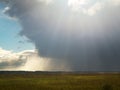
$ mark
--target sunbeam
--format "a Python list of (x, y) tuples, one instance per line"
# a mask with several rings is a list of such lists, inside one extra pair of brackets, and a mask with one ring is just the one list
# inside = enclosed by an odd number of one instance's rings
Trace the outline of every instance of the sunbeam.
[[(63, 70), (86, 71), (116, 71), (120, 69), (120, 54), (119, 56), (120, 46), (119, 48), (120, 43), (119, 39), (120, 33), (120, 29), (119, 31), (120, 25), (119, 26), (120, 20), (120, 15), (119, 11), (120, 7), (120, 2), (117, 0), (100, 0), (102, 1), (96, 0), (36, 0), (32, 1), (26, 0), (6, 0), (9, 1), (7, 5), (4, 9), (2, 13), (6, 14), (7, 16), (11, 18), (15, 18), (17, 22), (21, 25), (21, 30), (18, 35), (28, 38), (28, 40), (34, 44), (39, 55), (39, 59), (34, 56), (27, 62), (22, 66), (22, 69), (26, 69), (26, 68), (30, 70), (33, 69), (39, 70), (37, 69), (46, 70)], [(38, 60), (39, 61), (34, 61), (34, 59)], [(6, 1), (2, 0), (0, 1), (4, 2)], [(29, 65), (32, 66), (30, 69)], [(40, 65), (41, 67), (38, 66)]]

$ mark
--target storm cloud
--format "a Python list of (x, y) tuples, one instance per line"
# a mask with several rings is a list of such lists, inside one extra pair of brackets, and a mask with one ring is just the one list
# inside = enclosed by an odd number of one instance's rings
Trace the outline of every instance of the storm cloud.
[[(49, 69), (56, 70), (61, 70), (61, 66), (63, 66), (67, 69), (65, 70), (88, 71), (120, 71), (120, 17), (120, 10), (119, 12), (120, 6), (118, 0), (106, 0), (106, 2), (102, 1), (98, 4), (98, 2), (96, 2), (92, 4), (90, 4), (89, 8), (78, 7), (77, 12), (72, 10), (70, 4), (68, 6), (68, 0), (15, 0), (11, 0), (10, 4), (8, 4), (9, 9), (4, 12), (11, 17), (17, 18), (19, 23), (22, 25), (22, 29), (20, 33), (20, 35), (26, 36), (36, 47), (39, 53), (40, 57), (47, 58), (51, 59), (49, 67)], [(78, 11), (81, 10), (80, 12)]]

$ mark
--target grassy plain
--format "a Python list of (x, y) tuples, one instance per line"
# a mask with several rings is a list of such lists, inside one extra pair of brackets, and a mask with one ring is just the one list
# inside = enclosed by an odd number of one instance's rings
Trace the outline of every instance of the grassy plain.
[(45, 74), (27, 73), (23, 73), (25, 74), (0, 74), (0, 90), (120, 90), (120, 74), (78, 74), (62, 73), (58, 74), (53, 73)]

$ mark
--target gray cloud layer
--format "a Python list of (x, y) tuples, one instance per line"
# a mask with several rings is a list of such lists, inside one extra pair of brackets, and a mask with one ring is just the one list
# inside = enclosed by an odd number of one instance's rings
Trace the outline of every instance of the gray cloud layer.
[[(60, 64), (66, 64), (66, 70), (68, 67), (72, 70), (84, 70), (89, 71), (93, 70), (98, 71), (120, 71), (120, 39), (119, 41), (120, 35), (120, 13), (119, 11), (120, 7), (118, 4), (117, 6), (111, 5), (105, 6), (104, 9), (97, 13), (93, 16), (85, 15), (78, 12), (72, 12), (68, 6), (67, 8), (67, 4), (63, 3), (63, 1), (64, 0), (58, 1), (54, 1), (54, 3), (48, 4), (44, 2), (39, 2), (36, 0), (14, 0), (13, 4), (11, 6), (10, 4), (10, 9), (5, 13), (9, 14), (11, 17), (15, 17), (18, 18), (23, 28), (23, 30), (19, 33), (29, 38), (35, 45), (37, 50), (38, 50), (41, 57), (50, 58), (52, 59), (51, 64), (51, 66), (56, 66)], [(64, 1), (65, 2), (67, 2), (67, 0)], [(55, 68), (57, 67), (52, 67)]]

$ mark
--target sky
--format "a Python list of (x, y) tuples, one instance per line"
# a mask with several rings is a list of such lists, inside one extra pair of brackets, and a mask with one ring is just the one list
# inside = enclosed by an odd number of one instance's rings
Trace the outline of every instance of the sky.
[(25, 70), (34, 71), (38, 70), (47, 71), (120, 71), (120, 24), (119, 26), (120, 20), (120, 0), (33, 0), (0, 0), (0, 70)]
[(9, 17), (5, 14), (4, 15), (4, 11), (6, 7), (6, 5), (4, 4), (0, 4), (0, 40), (1, 44), (0, 42), (0, 47), (8, 50), (13, 50), (11, 51), (17, 52), (28, 49), (34, 49), (34, 45), (28, 41), (27, 42), (27, 38), (23, 37), (21, 37), (18, 35), (21, 29), (22, 29), (21, 25), (17, 22), (18, 21), (14, 19)]

